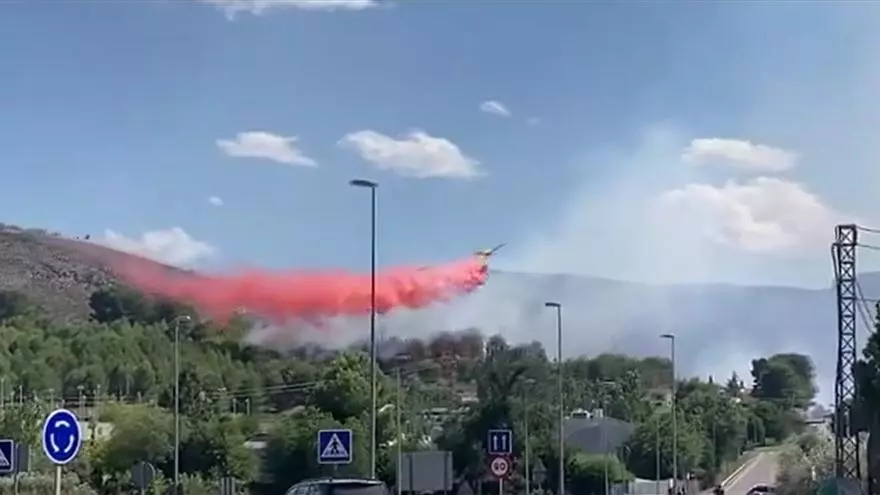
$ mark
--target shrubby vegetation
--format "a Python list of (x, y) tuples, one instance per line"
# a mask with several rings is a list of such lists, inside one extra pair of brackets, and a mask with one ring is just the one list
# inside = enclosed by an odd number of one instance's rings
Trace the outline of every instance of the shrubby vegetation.
[[(178, 315), (195, 313), (183, 306), (146, 299), (125, 288), (110, 288), (94, 293), (91, 299), (92, 321), (60, 326), (40, 317), (41, 311), (16, 293), (0, 293), (0, 432), (34, 447), (35, 471), (47, 468), (38, 454), (38, 422), (48, 408), (62, 404), (92, 419), (112, 424), (112, 432), (89, 443), (68, 471), (87, 487), (65, 489), (65, 493), (120, 494), (130, 488), (129, 469), (137, 461), (150, 461), (159, 471), (155, 489), (162, 490), (173, 469), (173, 418), (169, 410), (173, 396), (173, 323)], [(215, 493), (219, 476), (232, 476), (257, 493), (277, 493), (300, 479), (321, 475), (325, 471), (315, 463), (315, 431), (323, 427), (344, 426), (355, 430), (355, 463), (341, 468), (340, 474), (364, 474), (368, 471), (369, 360), (361, 347), (332, 352), (308, 346), (285, 354), (240, 344), (247, 324), (236, 319), (222, 325), (196, 320), (182, 326), (181, 410), (183, 414), (181, 460), (187, 493)], [(515, 430), (517, 457), (525, 446), (523, 421), (528, 407), (531, 453), (547, 468), (545, 488), (553, 490), (557, 483), (554, 414), (556, 368), (539, 343), (512, 346), (499, 337), (484, 338), (477, 330), (440, 334), (427, 341), (412, 340), (393, 343), (406, 358), (381, 362), (379, 405), (385, 405), (379, 418), (379, 476), (394, 484), (395, 373), (402, 374), (402, 436), (406, 450), (438, 447), (453, 451), (456, 478), (475, 487), (486, 474), (482, 443), (487, 429), (505, 425)], [(710, 480), (749, 447), (783, 440), (801, 431), (800, 411), (810, 405), (814, 394), (812, 362), (802, 355), (782, 354), (752, 361), (752, 382), (748, 387), (735, 375), (724, 383), (691, 379), (677, 383), (679, 470)], [(572, 451), (567, 453), (567, 482), (580, 493), (599, 493), (607, 464), (611, 482), (671, 476), (672, 454), (670, 361), (662, 358), (641, 359), (609, 354), (564, 362), (566, 409), (605, 407), (605, 415), (635, 424), (635, 432), (616, 457)], [(445, 408), (445, 421), (439, 428), (427, 411)], [(522, 463), (518, 463), (511, 487), (522, 485)], [(659, 474), (655, 464), (658, 435), (661, 462)], [(471, 392), (478, 400), (467, 404), (461, 398)]]

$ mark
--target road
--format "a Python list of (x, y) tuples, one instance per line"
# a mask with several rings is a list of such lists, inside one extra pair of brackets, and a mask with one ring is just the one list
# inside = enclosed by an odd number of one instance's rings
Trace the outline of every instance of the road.
[(725, 495), (745, 495), (754, 485), (775, 485), (776, 478), (778, 470), (778, 453), (772, 452), (761, 452), (740, 471), (731, 477), (724, 485)]

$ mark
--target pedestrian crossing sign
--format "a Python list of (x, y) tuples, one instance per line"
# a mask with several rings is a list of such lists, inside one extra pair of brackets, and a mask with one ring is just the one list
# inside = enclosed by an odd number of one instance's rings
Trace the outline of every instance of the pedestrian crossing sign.
[(319, 430), (317, 438), (317, 455), (319, 464), (348, 464), (352, 462), (352, 434), (351, 430), (343, 429), (334, 429), (330, 430)]
[(10, 439), (0, 439), (0, 474), (9, 474), (15, 472), (15, 442)]

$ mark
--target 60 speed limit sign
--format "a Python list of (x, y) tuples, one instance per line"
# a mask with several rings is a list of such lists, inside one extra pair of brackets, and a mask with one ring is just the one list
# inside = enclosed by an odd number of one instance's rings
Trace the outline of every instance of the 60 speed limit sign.
[(493, 475), (498, 478), (502, 478), (508, 475), (510, 471), (510, 463), (508, 459), (504, 457), (499, 457), (491, 458), (490, 465), (490, 470)]

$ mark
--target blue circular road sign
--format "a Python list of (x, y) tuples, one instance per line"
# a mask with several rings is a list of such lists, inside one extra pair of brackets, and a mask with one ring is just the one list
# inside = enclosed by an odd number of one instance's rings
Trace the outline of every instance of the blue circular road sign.
[(66, 409), (57, 409), (49, 414), (44, 420), (41, 439), (43, 451), (50, 461), (58, 465), (64, 465), (75, 459), (81, 447), (82, 441), (82, 436), (78, 420), (74, 413)]

